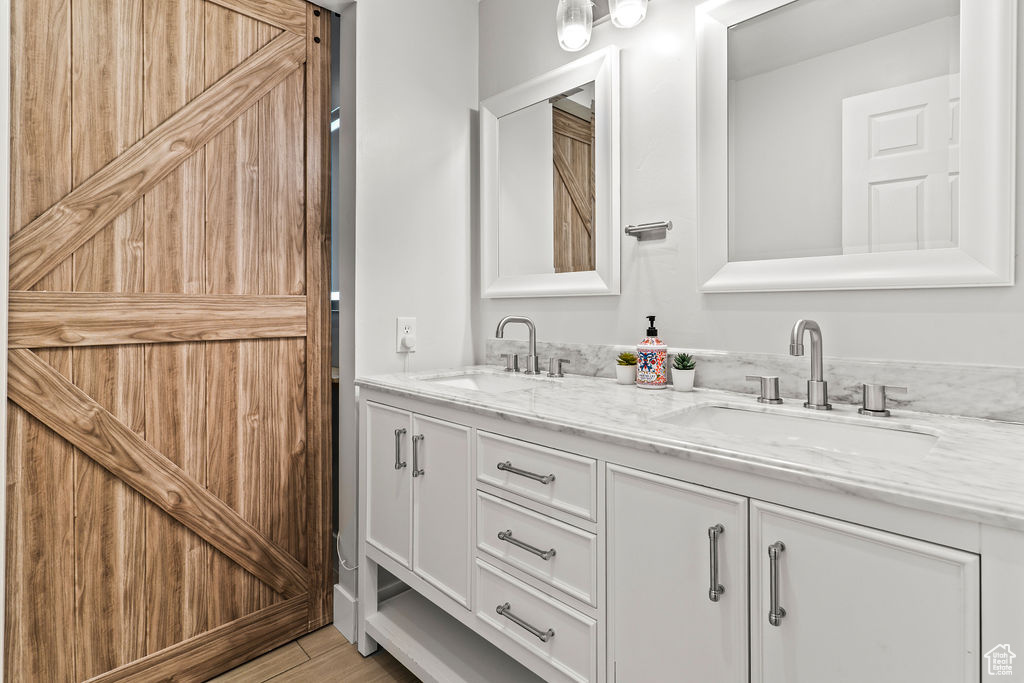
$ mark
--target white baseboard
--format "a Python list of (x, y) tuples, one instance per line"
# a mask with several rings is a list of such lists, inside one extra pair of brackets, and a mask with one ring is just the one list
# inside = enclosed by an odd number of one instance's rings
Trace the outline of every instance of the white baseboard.
[(356, 643), (357, 633), (357, 599), (349, 593), (339, 584), (334, 585), (334, 625), (349, 642)]
[[(356, 642), (358, 625), (357, 616), (358, 599), (350, 593), (340, 584), (334, 584), (334, 625), (350, 643)], [(383, 602), (407, 590), (408, 586), (397, 579), (378, 587), (378, 601)]]

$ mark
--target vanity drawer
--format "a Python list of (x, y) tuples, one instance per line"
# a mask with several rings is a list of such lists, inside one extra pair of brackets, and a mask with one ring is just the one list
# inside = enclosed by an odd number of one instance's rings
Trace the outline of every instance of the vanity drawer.
[[(536, 578), (584, 602), (596, 607), (597, 564), (597, 544), (595, 535), (482, 492), (477, 492), (477, 548)], [(530, 545), (534, 551), (524, 548), (516, 543)], [(538, 552), (551, 554), (542, 557)], [(511, 531), (511, 538), (505, 535)]]
[[(565, 676), (565, 680), (584, 682), (596, 680), (597, 642), (596, 621), (539, 592), (481, 560), (476, 560), (476, 608), (478, 618), (496, 629), (511, 641), (523, 647)], [(504, 608), (505, 614), (498, 614), (498, 608)]]
[(481, 481), (595, 522), (597, 469), (596, 460), (481, 431), (477, 434), (477, 479)]

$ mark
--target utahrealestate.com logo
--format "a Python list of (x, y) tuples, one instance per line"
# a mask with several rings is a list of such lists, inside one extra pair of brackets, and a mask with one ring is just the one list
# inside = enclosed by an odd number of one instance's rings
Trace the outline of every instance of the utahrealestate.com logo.
[(1017, 656), (1013, 653), (1008, 644), (999, 644), (984, 654), (984, 656), (987, 660), (987, 671), (989, 676), (1012, 676), (1012, 661)]

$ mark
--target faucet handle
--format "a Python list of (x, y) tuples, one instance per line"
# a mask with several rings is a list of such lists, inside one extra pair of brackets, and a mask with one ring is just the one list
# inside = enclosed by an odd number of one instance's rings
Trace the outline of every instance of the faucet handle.
[(519, 372), (518, 353), (506, 353), (500, 355), (506, 362), (505, 372)]
[(562, 368), (564, 364), (570, 364), (570, 360), (562, 358), (549, 358), (549, 369), (547, 375), (549, 377), (559, 378), (564, 377), (563, 369)]
[(865, 415), (880, 417), (887, 417), (891, 415), (890, 411), (886, 407), (888, 393), (899, 393), (906, 394), (908, 390), (907, 387), (899, 386), (892, 386), (881, 384), (864, 383), (862, 386), (862, 407), (858, 409), (858, 413)]
[(760, 381), (760, 394), (757, 400), (760, 403), (773, 404), (782, 404), (783, 402), (780, 396), (780, 381), (778, 376), (765, 376), (749, 375), (745, 377), (747, 381)]

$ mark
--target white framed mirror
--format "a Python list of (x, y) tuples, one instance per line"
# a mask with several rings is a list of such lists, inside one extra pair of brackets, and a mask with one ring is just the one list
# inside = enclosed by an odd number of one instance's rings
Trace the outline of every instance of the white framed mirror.
[(696, 10), (699, 166), (699, 275), (703, 292), (784, 291), (989, 286), (1013, 285), (1016, 43), (1016, 0), (708, 0)]
[(620, 293), (619, 174), (619, 48), (609, 46), (481, 102), (481, 258), (482, 294), (483, 298), (600, 295), (616, 295)]

